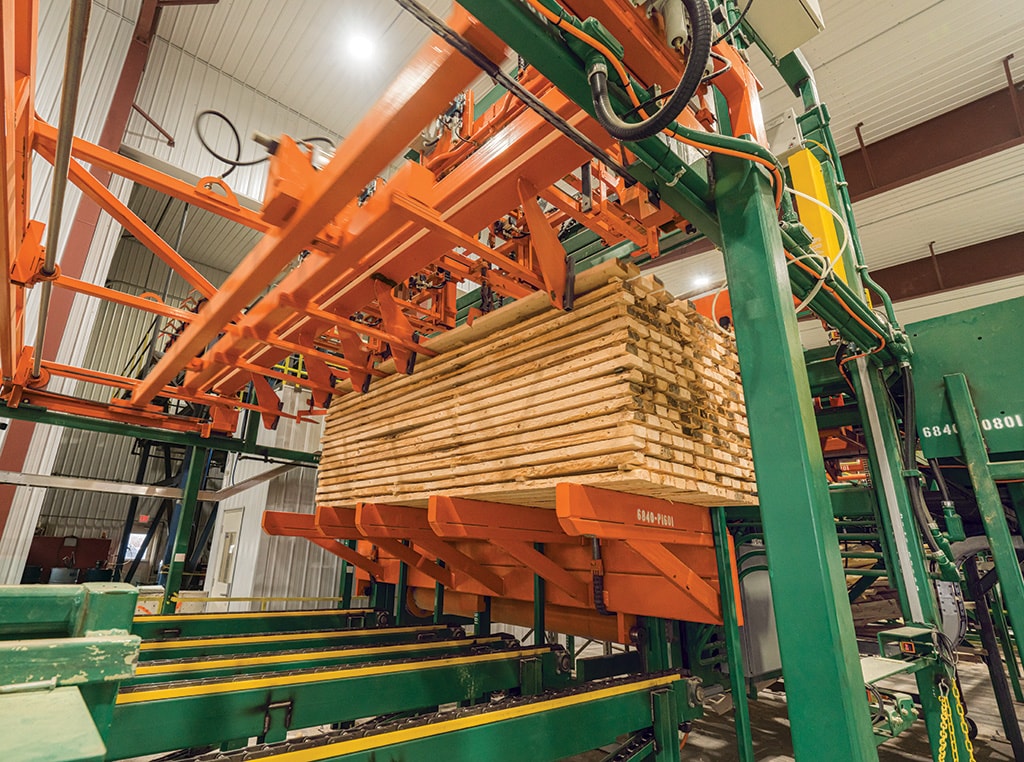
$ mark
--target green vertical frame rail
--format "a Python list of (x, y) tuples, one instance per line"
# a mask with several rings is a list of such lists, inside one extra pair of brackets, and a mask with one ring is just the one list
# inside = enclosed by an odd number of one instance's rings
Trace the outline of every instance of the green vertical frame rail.
[(169, 541), (173, 543), (165, 590), (161, 608), (161, 614), (172, 614), (175, 610), (175, 598), (180, 590), (191, 533), (198, 506), (198, 496), (204, 479), (207, 450), (196, 447), (191, 450), (181, 503), (181, 510), (174, 537)]
[(877, 760), (851, 612), (813, 410), (807, 372), (801, 348), (777, 216), (769, 181), (751, 162), (718, 155), (713, 160), (716, 195), (759, 493), (795, 755), (799, 760)]
[[(1024, 582), (998, 490), (982, 432), (965, 375), (958, 373), (945, 376), (946, 393), (956, 426), (980, 513), (1013, 630), (1017, 638), (1018, 653), (1020, 650), (1020, 634), (1024, 632)], [(1018, 476), (1012, 472), (1016, 464), (999, 463), (995, 465), (1008, 476)]]
[(755, 762), (749, 707), (746, 692), (743, 650), (737, 615), (739, 592), (733, 585), (732, 563), (727, 522), (727, 510), (723, 507), (714, 507), (712, 513), (716, 557), (720, 587), (720, 593), (730, 679), (735, 716), (738, 758), (739, 762)]

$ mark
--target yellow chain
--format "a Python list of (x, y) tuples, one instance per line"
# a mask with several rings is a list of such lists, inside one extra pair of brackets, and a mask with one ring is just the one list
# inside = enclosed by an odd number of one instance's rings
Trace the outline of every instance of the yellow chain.
[[(968, 762), (976, 762), (972, 743), (969, 736), (969, 727), (966, 720), (966, 714), (963, 708), (963, 703), (960, 696), (957, 681), (952, 681), (952, 693), (960, 712), (960, 727), (965, 748), (968, 754)], [(956, 760), (956, 755), (953, 760)]]
[[(943, 683), (939, 686), (940, 722), (939, 753), (938, 762), (946, 762), (947, 748), (951, 750), (952, 762), (959, 762), (959, 747), (956, 737), (955, 728), (949, 696), (950, 687)], [(968, 762), (976, 762), (972, 743), (969, 737), (969, 728), (967, 724), (962, 702), (956, 682), (952, 681), (950, 685), (954, 699), (960, 712), (960, 729), (962, 736), (963, 744), (968, 755)]]
[[(950, 709), (947, 696), (942, 691), (941, 685), (938, 698), (940, 706), (940, 722), (939, 751), (938, 762), (946, 762), (947, 747), (949, 746), (949, 740), (948, 727), (950, 723)], [(954, 753), (956, 748), (954, 743)]]

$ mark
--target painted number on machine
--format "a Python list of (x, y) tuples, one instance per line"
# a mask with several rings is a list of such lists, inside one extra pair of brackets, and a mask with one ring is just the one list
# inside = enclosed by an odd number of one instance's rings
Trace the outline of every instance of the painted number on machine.
[(674, 527), (674, 517), (668, 514), (656, 512), (640, 508), (637, 508), (637, 520), (642, 523), (651, 524), (664, 527)]
[[(1024, 428), (1024, 419), (1020, 413), (1012, 415), (1003, 415), (986, 418), (979, 420), (981, 428), (985, 431)], [(955, 423), (943, 425), (923, 426), (921, 433), (923, 438), (935, 438), (958, 434), (958, 429)]]

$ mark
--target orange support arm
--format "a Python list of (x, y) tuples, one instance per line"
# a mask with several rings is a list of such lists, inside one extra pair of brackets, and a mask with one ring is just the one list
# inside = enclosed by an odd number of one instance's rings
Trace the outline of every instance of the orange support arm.
[[(479, 69), (447, 44), (432, 38), (339, 148), (328, 165), (316, 175), (308, 194), (285, 226), (256, 245), (202, 312), (201, 320), (190, 325), (139, 387), (133, 398), (137, 404), (146, 404), (168, 382), (280, 273), (297, 252), (308, 246), (346, 203), (355, 198), (389, 160), (402, 151), (437, 113), (479, 75)], [(457, 9), (450, 25), (493, 59), (502, 60), (505, 46), (465, 12)]]

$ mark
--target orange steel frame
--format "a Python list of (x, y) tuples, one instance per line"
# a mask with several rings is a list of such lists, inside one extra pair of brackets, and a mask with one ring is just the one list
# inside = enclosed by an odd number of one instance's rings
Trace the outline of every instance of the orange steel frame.
[[(284, 415), (268, 379), (281, 379), (274, 367), (290, 354), (303, 354), (306, 375), (288, 378), (311, 392), (309, 407), (290, 417), (303, 421), (324, 412), (338, 378), (349, 378), (356, 389), (367, 389), (381, 357), (393, 356), (400, 372), (412, 372), (416, 354), (432, 354), (423, 337), (455, 325), (455, 284), (462, 279), (486, 284), (496, 294), (517, 299), (542, 288), (558, 308), (568, 307), (570, 267), (555, 231), (569, 219), (593, 229), (609, 244), (630, 240), (640, 252), (656, 255), (660, 230), (687, 223), (648, 201), (641, 188), (628, 188), (587, 154), (509, 93), (474, 120), (472, 92), (466, 93), (458, 135), (446, 129), (434, 150), (418, 163), (408, 162), (385, 184), (377, 173), (480, 75), (478, 68), (440, 40), (430, 40), (320, 172), (313, 167), (309, 150), (283, 135), (272, 159), (262, 212), (245, 209), (222, 179), (206, 176), (195, 187), (85, 141), (74, 139), (69, 180), (186, 281), (195, 292), (191, 304), (166, 304), (154, 294), (131, 295), (56, 273), (49, 277), (41, 273), (43, 224), (30, 220), (28, 206), (33, 153), (53, 163), (58, 130), (34, 116), (36, 0), (0, 0), (3, 24), (0, 93), (4, 100), (5, 130), (0, 149), (0, 223), (5, 261), (0, 282), (0, 397), (10, 407), (31, 403), (54, 411), (209, 435), (234, 431), (240, 409), (258, 410), (268, 426)], [(45, 357), (39, 377), (30, 374), (35, 349), (24, 344), (26, 290), (48, 277), (59, 288), (143, 310), (164, 319), (175, 338), (154, 367), (137, 379), (58, 365)], [(84, 164), (101, 168), (265, 234), (219, 290), (86, 170)], [(598, 15), (626, 44), (628, 65), (648, 81), (678, 78), (681, 64), (634, 9), (611, 0), (577, 0), (578, 12)], [(529, 68), (519, 76), (522, 84), (596, 143), (617, 156), (623, 153), (593, 120)], [(756, 82), (737, 57), (728, 83), (720, 77), (736, 119), (756, 108)], [(459, 8), (449, 23), (495, 62), (509, 54), (502, 42)], [(57, 395), (46, 388), (53, 375), (116, 389), (106, 403)], [(200, 416), (177, 415), (165, 401), (178, 400), (207, 408)], [(592, 199), (580, 198), (582, 170), (594, 177)], [(708, 121), (705, 110), (684, 113), (683, 122), (697, 126)], [(256, 401), (242, 402), (242, 390), (252, 384)], [(377, 190), (362, 203), (357, 198), (372, 182)], [(302, 252), (303, 260), (273, 285)]]

